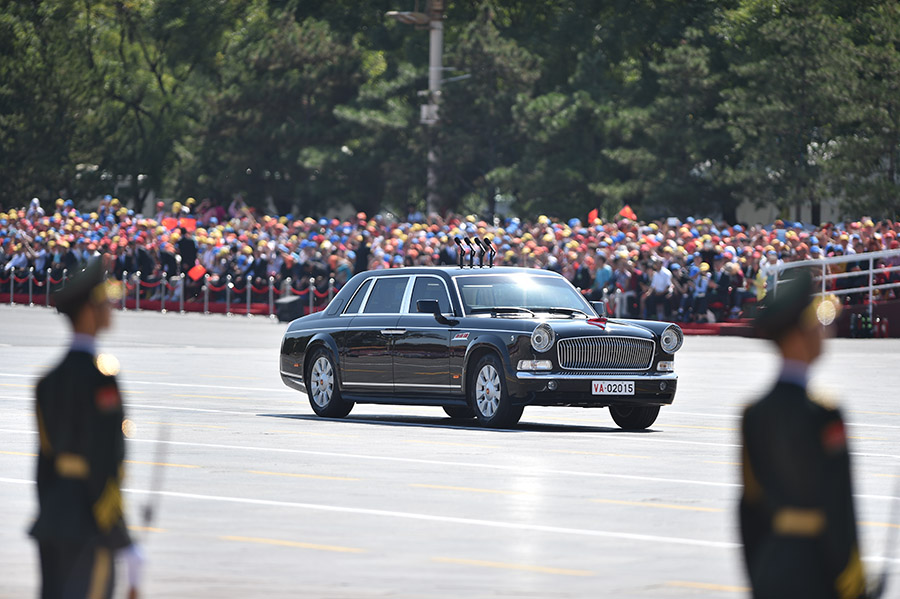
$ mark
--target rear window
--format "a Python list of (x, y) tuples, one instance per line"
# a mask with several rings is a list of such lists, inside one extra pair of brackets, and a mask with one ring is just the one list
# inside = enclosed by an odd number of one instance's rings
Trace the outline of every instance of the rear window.
[(345, 313), (350, 314), (354, 314), (358, 312), (367, 291), (371, 283), (371, 279), (364, 281), (355, 294), (348, 307)]
[(366, 314), (399, 313), (409, 277), (385, 277), (375, 279), (374, 287), (370, 295), (362, 312)]
[(441, 280), (434, 277), (420, 277), (416, 279), (413, 289), (409, 307), (409, 311), (414, 313), (417, 312), (417, 300), (437, 300), (442, 313), (448, 313), (452, 312), (449, 298), (444, 284)]

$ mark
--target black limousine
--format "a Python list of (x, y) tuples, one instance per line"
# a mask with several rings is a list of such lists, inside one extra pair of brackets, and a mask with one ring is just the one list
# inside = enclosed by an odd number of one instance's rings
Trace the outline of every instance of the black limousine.
[(624, 429), (645, 429), (653, 424), (661, 406), (672, 404), (677, 386), (673, 355), (684, 343), (681, 328), (671, 323), (606, 318), (601, 305), (589, 303), (564, 277), (550, 271), (510, 267), (484, 268), (414, 267), (360, 273), (349, 280), (324, 311), (291, 321), (283, 338), (280, 353), (280, 371), (284, 384), (307, 393), (312, 409), (321, 417), (344, 418), (356, 403), (441, 406), (451, 418), (474, 418), (488, 427), (509, 427), (518, 422), (526, 406), (608, 407), (615, 422)]

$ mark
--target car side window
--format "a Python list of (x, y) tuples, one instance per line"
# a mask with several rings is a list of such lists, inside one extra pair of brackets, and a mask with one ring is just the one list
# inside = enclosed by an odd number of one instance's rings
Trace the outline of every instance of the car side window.
[(450, 301), (445, 286), (440, 279), (433, 277), (417, 277), (413, 287), (409, 308), (410, 313), (417, 313), (416, 302), (419, 300), (437, 300), (439, 304), (441, 313), (447, 314), (452, 312)]
[(385, 277), (375, 279), (375, 283), (364, 308), (363, 313), (369, 314), (392, 313), (399, 313), (408, 281), (408, 277)]
[(368, 279), (360, 286), (347, 308), (344, 314), (357, 314), (368, 289), (373, 279)]

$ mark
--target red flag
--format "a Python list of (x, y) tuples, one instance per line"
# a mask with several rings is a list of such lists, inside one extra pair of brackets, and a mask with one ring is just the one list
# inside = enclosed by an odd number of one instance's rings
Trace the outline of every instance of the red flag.
[(599, 213), (598, 209), (595, 208), (588, 213), (588, 224), (593, 224), (595, 220), (599, 218)]
[(168, 230), (174, 230), (178, 225), (178, 221), (176, 218), (168, 217), (163, 219), (161, 224)]
[(184, 217), (179, 219), (179, 226), (190, 232), (196, 231), (196, 219)]
[(637, 216), (627, 203), (618, 214), (623, 217), (637, 222)]
[(201, 265), (197, 264), (190, 269), (187, 274), (189, 278), (196, 282), (206, 274), (206, 269)]

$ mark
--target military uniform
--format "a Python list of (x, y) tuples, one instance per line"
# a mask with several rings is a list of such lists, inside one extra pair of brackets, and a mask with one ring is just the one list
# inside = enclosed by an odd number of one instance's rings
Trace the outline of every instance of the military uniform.
[(115, 376), (119, 366), (111, 356), (93, 356), (93, 336), (75, 335), (71, 348), (60, 364), (39, 381), (36, 391), (36, 412), (40, 444), (37, 465), (37, 483), (39, 514), (30, 532), (38, 543), (42, 570), (42, 598), (111, 597), (114, 583), (113, 552), (131, 544), (124, 520), (121, 494), (122, 464), (124, 459), (123, 414), (121, 400)]
[(743, 471), (744, 491), (740, 506), (740, 520), (746, 560), (755, 598), (856, 598), (864, 595), (865, 585), (858, 547), (849, 460), (843, 421), (839, 410), (812, 402), (803, 386), (789, 380), (780, 380), (766, 396), (745, 411), (743, 423)]
[[(759, 599), (847, 599), (866, 597), (866, 585), (859, 553), (849, 459), (844, 422), (839, 410), (810, 399), (806, 389), (806, 375), (809, 364), (818, 354), (816, 335), (822, 336), (820, 325), (809, 320), (833, 321), (834, 307), (830, 304), (815, 306), (810, 295), (812, 280), (808, 273), (800, 273), (796, 282), (788, 281), (760, 312), (756, 322), (758, 332), (778, 343), (784, 358), (781, 373), (773, 388), (762, 399), (745, 409), (742, 426), (743, 451), (742, 455), (743, 489), (739, 511), (745, 558), (754, 598)], [(788, 357), (811, 338), (812, 351), (802, 360)]]

